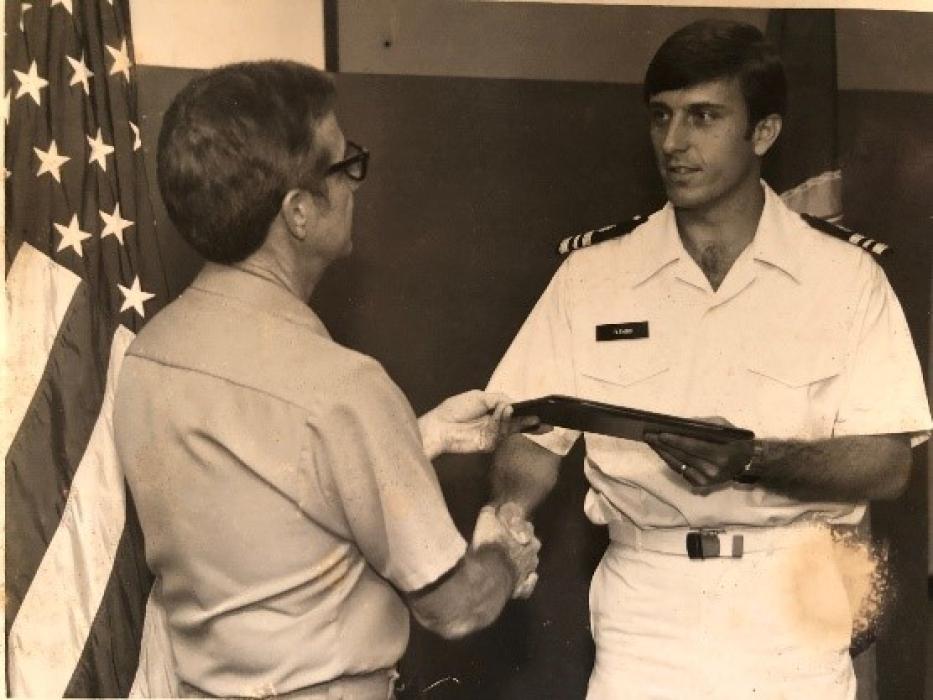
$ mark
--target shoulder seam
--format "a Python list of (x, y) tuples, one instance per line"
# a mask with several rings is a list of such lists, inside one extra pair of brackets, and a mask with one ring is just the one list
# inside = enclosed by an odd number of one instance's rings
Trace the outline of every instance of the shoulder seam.
[[(124, 357), (131, 357), (160, 366), (201, 375), (265, 396), (302, 411), (312, 410), (307, 406), (297, 403), (290, 399), (262, 388), (233, 379), (216, 373), (133, 353), (128, 351)], [(373, 359), (359, 353), (364, 359), (363, 365), (372, 363), (379, 364)], [(345, 376), (349, 373), (344, 371), (340, 376)], [(328, 397), (334, 397), (334, 393), (328, 393)], [(340, 387), (340, 381), (335, 384)]]

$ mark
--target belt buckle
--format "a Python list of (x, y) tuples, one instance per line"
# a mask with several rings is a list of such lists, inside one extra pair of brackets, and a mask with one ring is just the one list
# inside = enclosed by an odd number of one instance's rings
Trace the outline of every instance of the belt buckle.
[(701, 560), (711, 558), (716, 558), (720, 556), (720, 542), (719, 535), (725, 531), (714, 529), (702, 529), (694, 531), (688, 532), (686, 536), (686, 546), (687, 554), (690, 559)]
[(699, 560), (722, 557), (742, 558), (744, 547), (744, 537), (740, 534), (731, 536), (732, 544), (732, 552), (725, 552), (721, 551), (720, 535), (725, 534), (725, 530), (704, 528), (686, 533), (686, 550), (689, 558)]

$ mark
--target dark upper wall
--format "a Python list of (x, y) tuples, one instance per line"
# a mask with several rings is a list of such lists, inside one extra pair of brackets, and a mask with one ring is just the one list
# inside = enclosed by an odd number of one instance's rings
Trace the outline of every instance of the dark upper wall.
[(837, 11), (837, 33), (839, 84), (840, 90), (867, 90), (933, 93), (933, 13), (862, 11)]

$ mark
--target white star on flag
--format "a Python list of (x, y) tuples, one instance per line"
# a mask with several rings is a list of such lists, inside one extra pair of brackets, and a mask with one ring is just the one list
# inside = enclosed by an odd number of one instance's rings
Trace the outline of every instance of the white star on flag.
[(50, 7), (53, 7), (57, 5), (61, 5), (67, 9), (70, 14), (73, 14), (72, 4), (72, 0), (51, 0)]
[(98, 128), (97, 136), (95, 140), (89, 136), (86, 137), (91, 150), (88, 161), (89, 164), (96, 161), (103, 171), (106, 171), (106, 156), (114, 152), (114, 147), (105, 143), (102, 138), (102, 133), (100, 128)]
[(144, 302), (156, 296), (152, 293), (144, 292), (141, 288), (138, 274), (134, 279), (130, 289), (118, 283), (118, 287), (125, 298), (120, 309), (121, 313), (132, 307), (141, 317), (145, 318)]
[(2, 102), (2, 106), (3, 120), (5, 124), (9, 122), (10, 102), (11, 90), (8, 90), (3, 98)]
[(109, 235), (113, 235), (117, 238), (121, 245), (124, 243), (123, 233), (124, 229), (134, 225), (134, 222), (122, 218), (119, 203), (117, 203), (112, 214), (107, 214), (104, 210), (99, 210), (100, 215), (105, 222), (105, 226), (101, 233), (101, 238), (105, 237)]
[(19, 27), (20, 31), (24, 31), (24, 16), (27, 11), (32, 9), (32, 3), (22, 3), (21, 8), (21, 15), (19, 21)]
[(15, 98), (18, 99), (26, 94), (30, 95), (37, 105), (41, 105), (41, 100), (40, 89), (49, 85), (48, 81), (38, 75), (37, 65), (34, 59), (28, 72), (24, 73), (14, 70), (15, 77), (21, 82)]
[(126, 38), (124, 38), (120, 49), (116, 49), (108, 45), (104, 46), (113, 57), (114, 61), (110, 69), (110, 75), (114, 75), (122, 72), (127, 81), (129, 80), (129, 70), (132, 65), (128, 54)]
[(57, 182), (61, 183), (60, 169), (66, 162), (70, 160), (70, 157), (58, 154), (56, 140), (52, 140), (47, 152), (34, 147), (34, 151), (40, 160), (40, 166), (37, 172), (37, 178), (44, 173), (49, 173)]
[(140, 130), (134, 123), (130, 121), (129, 125), (134, 135), (133, 151), (137, 151), (142, 145), (140, 134)]
[(88, 79), (94, 75), (88, 68), (84, 61), (83, 54), (81, 59), (76, 59), (66, 55), (66, 57), (70, 64), (74, 72), (70, 80), (69, 85), (73, 86), (80, 83), (85, 93), (89, 95), (89, 84)]
[(74, 214), (68, 226), (57, 223), (53, 224), (62, 237), (57, 249), (60, 252), (69, 247), (73, 248), (78, 255), (83, 257), (83, 253), (81, 245), (84, 240), (91, 238), (91, 234), (81, 230), (79, 226), (77, 214)]

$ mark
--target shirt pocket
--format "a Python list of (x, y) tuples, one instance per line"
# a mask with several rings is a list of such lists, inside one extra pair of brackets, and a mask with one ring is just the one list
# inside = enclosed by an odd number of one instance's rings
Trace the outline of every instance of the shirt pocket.
[(759, 436), (805, 439), (818, 439), (830, 437), (838, 408), (840, 378), (844, 369), (844, 356), (833, 344), (791, 341), (766, 347), (755, 347), (749, 353), (746, 366), (749, 374), (749, 399), (755, 414), (754, 420)]
[(580, 355), (580, 395), (585, 398), (647, 410), (658, 410), (659, 401), (664, 401), (671, 367), (670, 356), (655, 339), (640, 339), (632, 341), (615, 341), (593, 342), (584, 347)]

